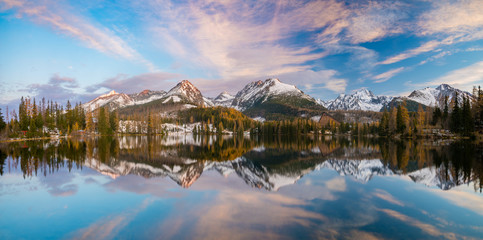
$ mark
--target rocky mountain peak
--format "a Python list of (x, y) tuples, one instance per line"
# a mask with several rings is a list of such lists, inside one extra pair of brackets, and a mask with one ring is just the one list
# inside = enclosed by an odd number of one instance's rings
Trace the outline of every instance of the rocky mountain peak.
[(192, 83), (187, 80), (183, 80), (170, 90), (169, 90), (167, 94), (165, 95), (166, 99), (163, 103), (166, 103), (172, 100), (174, 102), (179, 102), (182, 100), (187, 101), (185, 102), (196, 104), (194, 105), (202, 106), (204, 103), (203, 97), (201, 93)]
[(146, 95), (150, 93), (150, 90), (146, 90), (148, 89), (144, 90), (143, 91), (138, 94), (140, 95)]
[(436, 86), (436, 90), (445, 91), (450, 90), (454, 90), (456, 89), (451, 86), (447, 84), (443, 84), (439, 85), (437, 88)]

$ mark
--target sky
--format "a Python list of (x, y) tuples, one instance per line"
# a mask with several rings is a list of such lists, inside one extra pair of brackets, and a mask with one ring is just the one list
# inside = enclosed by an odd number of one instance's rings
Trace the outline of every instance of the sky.
[(15, 106), (21, 96), (50, 99), (63, 103), (67, 101), (85, 102), (112, 90), (125, 93), (135, 93), (144, 90), (168, 90), (181, 80), (188, 79), (206, 96), (214, 97), (224, 90), (234, 94), (250, 82), (276, 77), (285, 83), (292, 84), (315, 98), (330, 100), (342, 93), (349, 93), (361, 88), (367, 88), (378, 95), (404, 96), (414, 90), (446, 83), (463, 90), (470, 91), (474, 85), (483, 85), (483, 0), (448, 1), (444, 0), (423, 1), (256, 1), (232, 0), (180, 1), (158, 0), (134, 1), (125, 0), (113, 1), (90, 0), (82, 1), (54, 0), (0, 0), (0, 108)]

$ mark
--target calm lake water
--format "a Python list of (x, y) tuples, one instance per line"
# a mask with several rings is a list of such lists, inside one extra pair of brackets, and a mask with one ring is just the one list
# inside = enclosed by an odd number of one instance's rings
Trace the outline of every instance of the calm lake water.
[(151, 137), (147, 136), (50, 141), (32, 141), (0, 145), (0, 239), (222, 239), (481, 239), (483, 235), (483, 152), (481, 147), (464, 142), (396, 141), (357, 138), (289, 139), (280, 138), (264, 139), (201, 137), (187, 136)]

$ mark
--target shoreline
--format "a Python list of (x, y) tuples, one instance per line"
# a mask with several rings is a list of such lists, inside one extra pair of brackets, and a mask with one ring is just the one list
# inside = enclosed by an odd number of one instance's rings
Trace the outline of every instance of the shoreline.
[[(471, 140), (471, 138), (466, 136), (455, 136), (447, 137), (449, 136), (439, 137), (435, 137), (430, 135), (420, 136), (415, 138), (411, 137), (391, 136), (367, 135), (361, 135), (339, 134), (322, 134), (318, 136), (353, 137), (363, 137), (378, 138), (382, 138), (396, 140), (452, 140), (456, 141), (465, 140)], [(100, 137), (103, 135), (95, 134), (89, 134), (87, 135), (76, 135), (58, 136), (44, 137), (26, 138), (22, 138), (8, 139), (0, 140), (0, 143), (6, 143), (28, 141), (48, 140), (65, 139), (75, 137)], [(131, 136), (147, 136), (147, 134), (117, 134), (110, 137)], [(476, 143), (483, 143), (483, 139), (476, 137), (473, 141)], [(172, 135), (178, 135), (189, 134), (187, 133), (183, 133), (181, 134), (177, 133), (175, 134), (167, 134), (167, 136)], [(307, 135), (315, 136), (311, 134)], [(303, 136), (308, 136), (306, 135), (300, 135)]]

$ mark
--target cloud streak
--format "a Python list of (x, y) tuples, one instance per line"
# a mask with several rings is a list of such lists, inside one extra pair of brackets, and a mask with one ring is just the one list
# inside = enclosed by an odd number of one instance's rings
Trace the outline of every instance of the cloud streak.
[(183, 76), (179, 74), (163, 72), (155, 72), (151, 73), (148, 73), (132, 76), (121, 74), (111, 78), (105, 80), (99, 84), (92, 86), (88, 87), (87, 90), (88, 92), (92, 92), (97, 90), (101, 88), (106, 88), (110, 90), (115, 90), (119, 92), (128, 93), (132, 93), (139, 92), (145, 89), (154, 90), (168, 90), (176, 84), (176, 80), (180, 80)]
[(77, 39), (82, 42), (88, 47), (113, 56), (119, 57), (138, 62), (145, 65), (150, 71), (154, 71), (158, 68), (154, 64), (143, 58), (137, 51), (132, 48), (122, 39), (107, 28), (100, 26), (96, 26), (83, 17), (74, 14), (74, 11), (69, 11), (69, 6), (62, 5), (58, 2), (49, 0), (41, 1), (9, 0), (0, 0), (0, 10), (5, 11), (15, 9), (17, 18), (27, 17), (36, 23), (46, 25), (58, 32)]
[(454, 70), (448, 73), (441, 77), (435, 79), (429, 82), (419, 83), (413, 85), (420, 86), (433, 86), (443, 84), (443, 83), (451, 85), (455, 87), (463, 89), (467, 91), (471, 91), (473, 85), (483, 84), (483, 60), (466, 67)]
[(417, 36), (432, 36), (443, 40), (431, 40), (424, 43), (420, 46), (395, 55), (380, 62), (380, 64), (392, 64), (418, 55), (436, 50), (441, 47), (463, 42), (473, 41), (483, 39), (483, 9), (479, 0), (469, 0), (465, 1), (436, 1), (432, 2), (434, 8), (421, 14), (416, 22), (416, 29), (412, 32)]
[(377, 75), (373, 77), (375, 83), (381, 83), (386, 81), (390, 79), (394, 76), (396, 75), (405, 69), (404, 67), (398, 67), (400, 68), (393, 69), (383, 73)]

